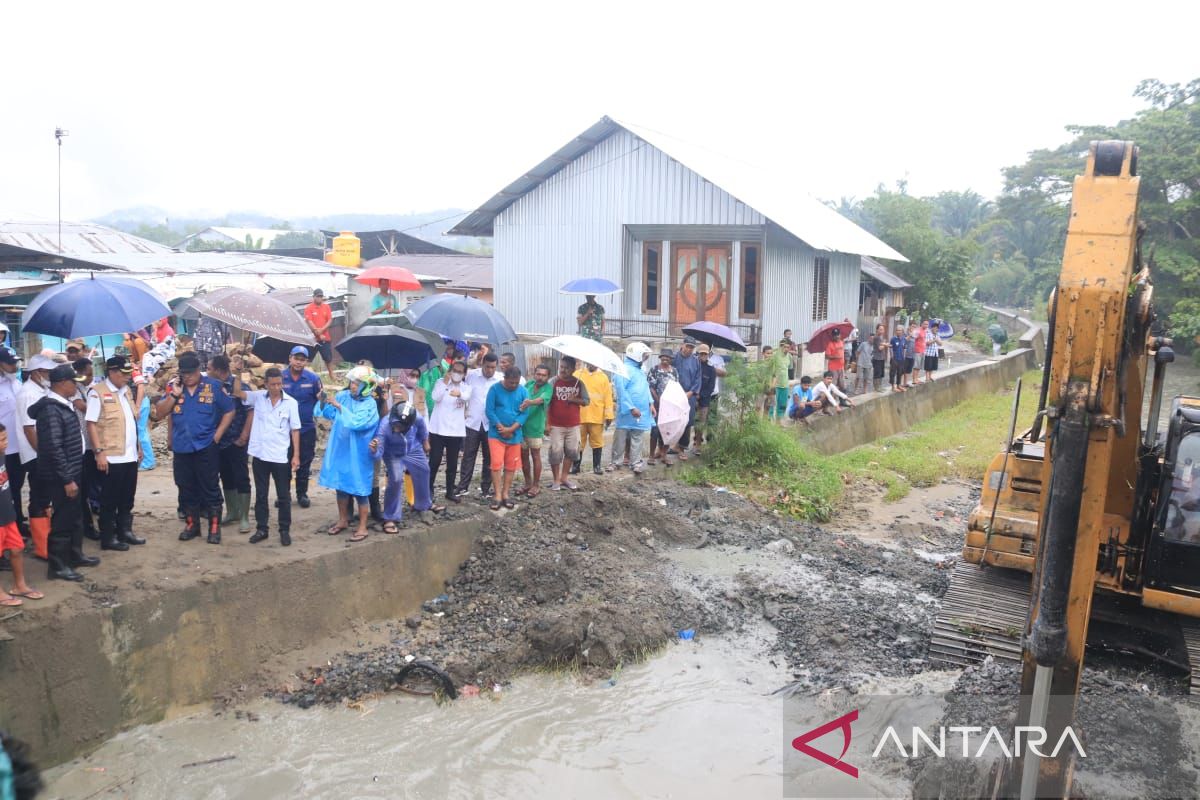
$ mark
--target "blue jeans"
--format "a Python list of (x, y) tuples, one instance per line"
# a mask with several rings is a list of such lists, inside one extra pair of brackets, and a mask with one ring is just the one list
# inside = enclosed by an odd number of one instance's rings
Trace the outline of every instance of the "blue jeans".
[(141, 461), (139, 465), (139, 470), (152, 470), (156, 465), (156, 460), (149, 432), (150, 406), (149, 396), (143, 398), (139, 411), (137, 426), (138, 439), (143, 452)]

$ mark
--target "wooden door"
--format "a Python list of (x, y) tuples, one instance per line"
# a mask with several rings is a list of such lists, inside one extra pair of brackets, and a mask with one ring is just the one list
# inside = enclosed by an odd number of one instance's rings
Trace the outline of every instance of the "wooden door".
[(673, 245), (672, 274), (673, 297), (671, 316), (675, 328), (697, 321), (707, 320), (728, 324), (729, 318), (730, 245)]

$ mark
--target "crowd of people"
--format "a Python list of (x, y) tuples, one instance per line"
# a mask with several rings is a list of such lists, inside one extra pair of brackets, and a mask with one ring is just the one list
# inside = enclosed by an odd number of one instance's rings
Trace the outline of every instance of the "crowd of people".
[[(102, 551), (122, 552), (146, 542), (132, 530), (139, 470), (154, 466), (149, 424), (165, 424), (183, 528), (178, 538), (221, 544), (223, 526), (237, 526), (253, 545), (270, 539), (272, 508), (279, 545), (291, 545), (292, 501), (308, 509), (319, 418), (329, 421), (329, 434), (316, 482), (336, 494), (337, 519), (326, 532), (362, 542), (373, 529), (398, 533), (406, 510), (423, 522), (470, 495), (478, 464), (478, 494), (495, 511), (549, 492), (575, 491), (586, 451), (594, 474), (684, 461), (700, 452), (719, 403), (727, 359), (689, 336), (656, 355), (641, 341), (624, 348), (624, 372), (611, 375), (567, 356), (542, 361), (525, 376), (512, 352), (496, 353), (486, 344), (448, 343), (440, 358), (385, 380), (365, 361), (345, 374), (344, 387), (332, 391), (309, 366), (312, 351), (304, 346), (293, 347), (286, 367), (265, 369), (258, 389), (251, 386), (242, 355), (227, 355), (228, 332), (221, 324), (200, 319), (189, 351), (179, 354), (176, 371), (157, 397), (150, 398), (151, 377), (175, 356), (175, 334), (167, 319), (127, 336), (117, 355), (95, 363), (82, 341), (68, 342), (62, 354), (44, 351), (23, 364), (11, 347), (0, 347), (0, 439), (7, 455), (0, 471), (0, 567), (13, 571), (12, 588), (0, 592), (0, 606), (43, 597), (29, 582), (22, 558), (27, 549), (48, 562), (48, 578), (81, 581), (80, 570), (100, 562), (83, 551), (84, 539), (96, 540)], [(801, 349), (786, 330), (777, 347), (763, 346), (759, 358), (770, 363), (762, 413), (808, 423), (815, 414), (835, 414), (854, 404), (849, 394), (881, 390), (885, 372), (892, 391), (903, 392), (935, 377), (941, 352), (936, 323), (898, 326), (890, 338), (881, 324), (866, 338), (834, 331), (823, 352), (826, 368), (818, 381), (801, 373)], [(665, 438), (656, 423), (670, 384), (677, 383), (687, 404), (682, 434)], [(331, 377), (326, 307), (319, 289), (305, 314)], [(581, 332), (595, 338), (603, 323), (603, 308), (590, 296), (577, 315)], [(605, 430), (615, 428), (605, 464)], [(847, 363), (854, 365), (854, 387), (846, 384)], [(543, 450), (550, 475), (545, 484)]]

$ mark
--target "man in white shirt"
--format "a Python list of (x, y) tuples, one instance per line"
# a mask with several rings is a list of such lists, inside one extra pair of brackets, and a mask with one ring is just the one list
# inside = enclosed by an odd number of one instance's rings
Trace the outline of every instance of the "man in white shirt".
[(105, 363), (106, 379), (95, 382), (86, 392), (86, 438), (95, 457), (95, 467), (100, 483), (99, 531), (101, 550), (127, 551), (130, 545), (143, 545), (146, 540), (132, 533), (132, 511), (135, 501), (139, 463), (141, 456), (137, 434), (137, 423), (130, 383), (133, 367), (124, 355), (109, 357)]
[(825, 371), (822, 382), (815, 387), (814, 394), (815, 399), (821, 403), (821, 412), (827, 416), (842, 412), (841, 400), (848, 406), (853, 406), (853, 402), (834, 382), (834, 373), (830, 371)]
[(477, 454), (482, 450), (483, 457), (480, 481), (481, 496), (486, 497), (491, 494), (491, 467), (488, 440), (488, 423), (485, 412), (487, 396), (491, 387), (502, 380), (502, 375), (498, 370), (499, 358), (490, 352), (483, 358), (482, 367), (468, 371), (464, 382), (471, 391), (466, 411), (466, 427), (459, 483), (455, 491), (456, 496), (467, 493), (474, 473)]
[(27, 379), (22, 385), (17, 397), (16, 412), (16, 434), (21, 462), (29, 481), (29, 498), (28, 507), (29, 525), (35, 545), (35, 554), (43, 558), (47, 557), (48, 551), (46, 547), (51, 528), (49, 512), (51, 485), (37, 475), (37, 438), (35, 421), (29, 414), (29, 408), (49, 393), (48, 372), (58, 365), (49, 357), (39, 354), (32, 357), (26, 365)]
[(17, 376), (20, 366), (20, 360), (12, 350), (6, 346), (0, 346), (0, 421), (9, 433), (6, 450), (4, 455), (12, 499), (16, 513), (18, 526), (26, 540), (30, 536), (25, 513), (21, 499), (21, 491), (25, 483), (26, 471), (21, 463), (17, 416), (20, 389), (22, 385)]
[(279, 536), (281, 546), (290, 546), (291, 502), (290, 486), (293, 472), (299, 465), (300, 412), (297, 401), (283, 391), (283, 375), (280, 369), (272, 367), (265, 372), (266, 390), (245, 390), (240, 375), (242, 366), (240, 357), (235, 357), (234, 364), (235, 373), (232, 395), (253, 410), (248, 443), (248, 453), (252, 460), (252, 471), (255, 493), (255, 514), (256, 530), (248, 542), (255, 544), (268, 538), (269, 509), (268, 496), (270, 481), (274, 482), (279, 512)]

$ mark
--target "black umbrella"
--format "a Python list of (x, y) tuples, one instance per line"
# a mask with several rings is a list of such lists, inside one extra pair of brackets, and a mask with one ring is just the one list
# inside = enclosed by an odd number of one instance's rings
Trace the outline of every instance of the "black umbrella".
[(433, 347), (434, 342), (441, 348), (441, 339), (435, 334), (420, 330), (389, 325), (362, 326), (357, 332), (341, 340), (337, 346), (337, 350), (345, 360), (353, 362), (368, 360), (377, 370), (418, 368), (439, 354)]
[(455, 341), (484, 342), (497, 346), (516, 340), (517, 335), (510, 323), (492, 306), (475, 298), (451, 294), (436, 294), (417, 301), (402, 311), (414, 326), (428, 330)]

